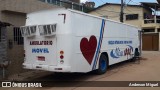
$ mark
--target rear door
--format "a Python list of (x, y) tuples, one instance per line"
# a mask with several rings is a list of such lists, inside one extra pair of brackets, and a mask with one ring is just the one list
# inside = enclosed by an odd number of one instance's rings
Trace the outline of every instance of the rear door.
[(37, 64), (52, 65), (57, 65), (56, 54), (56, 39), (54, 38), (48, 38), (50, 39), (46, 38), (43, 39), (39, 38), (35, 38), (37, 39), (27, 40), (27, 43), (28, 47), (27, 45), (25, 52), (26, 50), (26, 61), (31, 64)]
[[(30, 28), (27, 28), (31, 30), (29, 30), (31, 34), (24, 37), (25, 41), (24, 39), (25, 49), (25, 53), (26, 59), (25, 63), (29, 64), (38, 65), (57, 65), (57, 58), (56, 53), (57, 49), (56, 42), (56, 38), (55, 33), (56, 35), (55, 31), (56, 33), (56, 24), (50, 24), (46, 25), (40, 25), (36, 26), (36, 30), (34, 35), (34, 33), (31, 32), (33, 32), (31, 26), (26, 26)], [(55, 30), (53, 30), (54, 28)]]

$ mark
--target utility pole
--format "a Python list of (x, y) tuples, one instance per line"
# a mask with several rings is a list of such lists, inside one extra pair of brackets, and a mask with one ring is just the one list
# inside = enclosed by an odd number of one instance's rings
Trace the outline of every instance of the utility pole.
[(124, 23), (123, 22), (123, 15), (124, 13), (123, 12), (124, 8), (123, 10), (124, 4), (123, 0), (121, 0), (121, 5), (120, 18), (120, 22)]

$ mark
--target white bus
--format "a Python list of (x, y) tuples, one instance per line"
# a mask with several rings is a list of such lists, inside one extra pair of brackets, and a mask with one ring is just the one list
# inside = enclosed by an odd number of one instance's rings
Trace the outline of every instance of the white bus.
[(136, 56), (135, 53), (139, 53), (141, 49), (141, 43), (139, 31), (139, 28), (126, 24), (106, 19), (74, 10), (61, 8), (62, 9), (54, 9), (35, 12), (31, 13), (27, 15), (26, 25), (21, 27), (21, 32), (24, 38), (24, 47), (25, 55), (24, 60), (23, 67), (27, 69), (32, 69), (49, 71), (58, 72), (89, 72), (95, 70), (98, 74), (102, 74), (106, 72), (108, 66), (116, 63), (131, 59)]

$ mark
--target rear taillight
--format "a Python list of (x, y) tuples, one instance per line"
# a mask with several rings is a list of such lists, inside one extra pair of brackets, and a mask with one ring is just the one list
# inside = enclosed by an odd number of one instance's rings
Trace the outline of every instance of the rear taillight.
[(60, 59), (63, 59), (65, 57), (62, 55), (61, 54)]
[(63, 64), (64, 63), (64, 59), (63, 61), (64, 57), (64, 51), (60, 51), (60, 63)]
[(43, 56), (37, 56), (38, 61), (45, 61), (45, 57)]
[(63, 55), (64, 53), (64, 51), (60, 51), (60, 54)]

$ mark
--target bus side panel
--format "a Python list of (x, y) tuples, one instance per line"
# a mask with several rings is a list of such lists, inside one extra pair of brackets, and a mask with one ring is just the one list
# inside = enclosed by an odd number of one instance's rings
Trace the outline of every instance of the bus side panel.
[[(91, 17), (79, 14), (73, 13), (72, 14), (72, 18), (73, 16), (74, 20), (72, 19), (73, 27), (72, 29), (75, 36), (74, 42), (74, 47), (75, 53), (71, 64), (73, 73), (74, 72), (86, 72), (94, 70), (98, 68), (98, 64), (100, 55), (102, 52), (107, 52), (109, 60), (109, 65), (113, 64), (126, 60), (133, 58), (134, 50), (137, 46), (137, 41), (136, 33), (137, 35), (137, 30), (135, 27), (127, 25), (120, 23), (107, 20), (105, 20), (104, 19), (105, 23), (103, 26), (103, 21), (102, 19)], [(101, 32), (103, 28), (104, 28), (104, 32)], [(103, 35), (103, 37), (101, 38), (100, 39), (102, 33)], [(95, 44), (94, 44), (94, 40), (97, 43)], [(101, 41), (102, 40), (102, 43), (98, 43)], [(93, 39), (93, 43), (92, 41)], [(100, 53), (99, 51), (100, 49)], [(88, 51), (88, 55), (87, 53)]]
[(110, 65), (123, 61), (133, 58), (134, 54), (134, 51), (137, 46), (138, 43), (137, 38), (137, 33), (138, 31), (136, 27), (135, 29), (135, 27), (123, 24), (109, 21), (106, 21), (106, 26), (104, 31), (104, 35), (102, 45), (102, 49), (101, 47), (102, 52), (107, 52), (109, 57), (108, 56), (109, 60), (109, 65)]
[(73, 44), (74, 56), (72, 60), (71, 61), (72, 71), (75, 72), (87, 72), (92, 71), (93, 66), (95, 58), (96, 52), (98, 45), (98, 44), (100, 33), (102, 21), (101, 19), (96, 18), (85, 15), (78, 14), (76, 13), (72, 13), (71, 16), (73, 17), (72, 20), (72, 27), (71, 25), (73, 32), (74, 40)]

